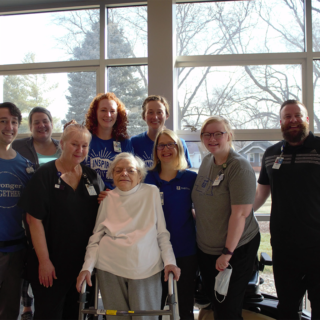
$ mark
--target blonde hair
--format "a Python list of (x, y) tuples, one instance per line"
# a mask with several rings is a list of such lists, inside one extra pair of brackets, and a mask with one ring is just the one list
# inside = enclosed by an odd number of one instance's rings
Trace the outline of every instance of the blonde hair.
[(184, 170), (188, 168), (188, 164), (186, 160), (185, 155), (184, 149), (181, 141), (177, 134), (171, 130), (167, 129), (163, 129), (158, 133), (154, 142), (153, 151), (153, 166), (148, 170), (155, 170), (160, 172), (161, 168), (161, 163), (157, 155), (157, 147), (158, 141), (161, 135), (166, 135), (172, 139), (177, 145), (178, 157), (178, 163), (176, 169), (179, 170)]
[(212, 123), (223, 123), (225, 127), (225, 132), (226, 130), (229, 138), (229, 144), (231, 148), (232, 146), (232, 142), (234, 138), (234, 133), (228, 120), (220, 116), (212, 116), (208, 118), (203, 122), (200, 133), (200, 138), (203, 143), (202, 133), (203, 134), (206, 127), (208, 125)]
[[(63, 142), (67, 141), (70, 137), (71, 134), (75, 132), (80, 132), (88, 136), (88, 143), (90, 144), (92, 137), (91, 133), (88, 130), (84, 125), (80, 124), (79, 124), (73, 119), (64, 125), (64, 129), (60, 139), (60, 144)], [(62, 154), (62, 149), (61, 152)]]

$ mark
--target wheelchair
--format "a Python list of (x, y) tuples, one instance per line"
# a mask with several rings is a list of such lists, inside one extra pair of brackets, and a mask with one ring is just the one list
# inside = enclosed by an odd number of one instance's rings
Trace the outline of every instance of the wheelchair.
[[(277, 312), (278, 298), (272, 295), (260, 292), (259, 287), (264, 281), (260, 274), (264, 269), (265, 266), (272, 266), (272, 261), (268, 254), (262, 252), (260, 256), (260, 261), (257, 256), (250, 280), (246, 289), (243, 306), (243, 316), (244, 320), (249, 319), (277, 319)], [(211, 311), (211, 304), (209, 300), (204, 294), (201, 283), (201, 277), (199, 274), (197, 281), (197, 287), (195, 297), (195, 306), (200, 309), (198, 320), (213, 320), (213, 315)], [(311, 320), (311, 313), (303, 309), (301, 317), (301, 320)]]

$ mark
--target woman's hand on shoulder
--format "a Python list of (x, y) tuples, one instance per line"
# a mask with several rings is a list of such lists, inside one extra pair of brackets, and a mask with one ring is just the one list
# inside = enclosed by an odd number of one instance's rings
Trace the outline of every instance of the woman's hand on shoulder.
[(230, 260), (232, 256), (231, 255), (227, 255), (223, 254), (216, 260), (216, 268), (218, 271), (222, 271), (226, 269), (228, 267), (229, 263)]
[(167, 281), (168, 281), (170, 271), (171, 272), (174, 274), (174, 280), (178, 281), (180, 277), (181, 273), (181, 269), (174, 265), (170, 264), (170, 265), (165, 266), (164, 273), (164, 280)]
[(91, 274), (88, 270), (84, 270), (83, 272), (82, 270), (77, 278), (76, 288), (79, 293), (80, 293), (82, 285), (85, 279), (89, 286), (92, 286), (91, 278)]
[(57, 279), (55, 272), (55, 269), (51, 261), (49, 259), (42, 262), (39, 262), (39, 280), (40, 284), (48, 288), (49, 286), (52, 287), (53, 283), (53, 279)]
[(98, 203), (100, 204), (108, 194), (109, 191), (112, 191), (109, 189), (104, 190), (106, 191), (101, 191), (98, 196)]

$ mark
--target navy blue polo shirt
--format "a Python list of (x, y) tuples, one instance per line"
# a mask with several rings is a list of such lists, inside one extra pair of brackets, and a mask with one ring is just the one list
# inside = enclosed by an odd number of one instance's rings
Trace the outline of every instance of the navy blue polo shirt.
[(171, 235), (170, 239), (174, 252), (176, 258), (189, 256), (196, 254), (196, 237), (195, 222), (192, 215), (192, 203), (191, 194), (197, 175), (195, 172), (186, 170), (178, 172), (176, 177), (170, 181), (161, 180), (157, 171), (149, 171), (147, 176), (144, 182), (149, 184), (156, 185), (163, 194), (163, 209), (167, 228)]

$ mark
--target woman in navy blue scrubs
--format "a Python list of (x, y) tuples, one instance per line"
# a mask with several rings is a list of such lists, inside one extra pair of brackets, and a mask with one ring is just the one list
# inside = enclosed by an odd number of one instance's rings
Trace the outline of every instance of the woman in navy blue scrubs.
[[(166, 129), (159, 132), (154, 143), (153, 154), (153, 164), (144, 182), (155, 185), (159, 188), (161, 197), (167, 228), (171, 236), (170, 238), (178, 266), (181, 270), (181, 276), (177, 284), (179, 293), (178, 297), (180, 318), (182, 320), (194, 320), (193, 312), (195, 281), (197, 268), (196, 245), (196, 236), (195, 225), (192, 213), (192, 206), (191, 193), (197, 175), (194, 171), (186, 170), (188, 166), (185, 156), (183, 145), (177, 135), (171, 130)], [(163, 282), (163, 286), (162, 305), (164, 305), (167, 294), (167, 285)]]

